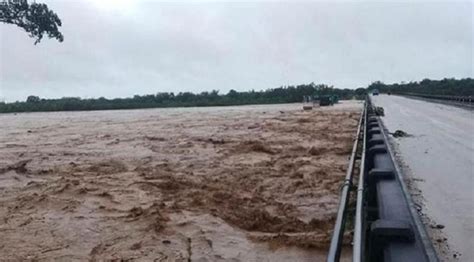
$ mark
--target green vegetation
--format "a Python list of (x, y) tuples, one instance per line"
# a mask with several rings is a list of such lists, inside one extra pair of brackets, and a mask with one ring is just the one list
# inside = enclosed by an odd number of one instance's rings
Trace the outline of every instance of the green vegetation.
[(30, 4), (25, 0), (9, 0), (7, 1), (0, 2), (0, 22), (15, 25), (25, 30), (31, 38), (36, 38), (35, 44), (39, 43), (45, 34), (50, 38), (54, 38), (61, 42), (65, 39), (58, 28), (63, 24), (57, 14), (50, 10), (47, 5), (34, 2)]
[(204, 92), (197, 94), (187, 92), (175, 94), (173, 93), (159, 93), (155, 95), (148, 95), (140, 96), (136, 95), (132, 98), (122, 98), (108, 99), (104, 98), (92, 99), (84, 99), (73, 97), (66, 97), (59, 99), (42, 99), (37, 96), (29, 96), (26, 102), (4, 103), (0, 103), (0, 113), (21, 112), (52, 111), (106, 110), (113, 109), (126, 109), (149, 108), (172, 107), (211, 106), (223, 106), (253, 104), (268, 104), (302, 102), (303, 96), (314, 95), (336, 95), (343, 99), (348, 99), (353, 97), (355, 93), (352, 89), (337, 89), (324, 85), (316, 85), (312, 82), (311, 84), (283, 87), (261, 91), (238, 92), (234, 90), (230, 90), (227, 94), (221, 95), (218, 91)]
[(238, 92), (232, 89), (226, 94), (220, 94), (217, 90), (196, 94), (188, 92), (172, 93), (159, 93), (155, 95), (146, 95), (142, 96), (136, 95), (132, 98), (123, 98), (107, 99), (102, 97), (97, 99), (84, 99), (73, 97), (66, 97), (58, 99), (43, 99), (37, 96), (29, 96), (25, 102), (4, 103), (0, 102), (0, 113), (50, 111), (72, 111), (95, 110), (127, 109), (150, 108), (177, 107), (208, 106), (224, 106), (254, 104), (270, 104), (302, 102), (303, 96), (336, 96), (341, 99), (363, 98), (369, 89), (377, 89), (383, 93), (416, 93), (421, 94), (474, 96), (474, 79), (467, 78), (458, 80), (453, 79), (433, 80), (426, 79), (419, 82), (414, 82), (398, 84), (384, 84), (380, 82), (373, 82), (368, 88), (348, 89), (339, 89), (324, 85), (317, 85), (313, 83), (294, 86), (282, 87), (260, 91)]
[(458, 96), (474, 96), (474, 79), (469, 78), (457, 80), (455, 79), (445, 79), (439, 80), (433, 80), (425, 79), (419, 82), (414, 82), (397, 84), (385, 84), (381, 82), (375, 82), (368, 86), (368, 90), (377, 89), (382, 93), (386, 93), (390, 92), (395, 94), (398, 93), (409, 93), (422, 94), (435, 95)]

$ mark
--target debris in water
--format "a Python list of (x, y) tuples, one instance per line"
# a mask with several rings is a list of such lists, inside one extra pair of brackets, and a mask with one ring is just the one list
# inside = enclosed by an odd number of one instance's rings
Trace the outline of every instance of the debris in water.
[(26, 164), (27, 165), (30, 161), (31, 163), (32, 159), (27, 159), (29, 160), (24, 160), (20, 161), (8, 166), (5, 168), (0, 168), (0, 173), (4, 173), (12, 170), (16, 171), (18, 173), (23, 174), (27, 172)]

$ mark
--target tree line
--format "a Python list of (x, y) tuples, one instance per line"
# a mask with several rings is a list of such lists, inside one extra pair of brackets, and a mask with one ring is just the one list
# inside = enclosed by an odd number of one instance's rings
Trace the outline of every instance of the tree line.
[(424, 94), (435, 95), (458, 96), (474, 96), (474, 79), (468, 78), (458, 80), (450, 78), (451, 79), (446, 78), (441, 80), (435, 80), (425, 79), (421, 81), (417, 82), (385, 84), (379, 81), (373, 83), (367, 88), (370, 90), (374, 89), (378, 89), (382, 93), (407, 93)]
[(243, 92), (232, 90), (225, 94), (220, 94), (217, 89), (210, 92), (202, 92), (197, 94), (189, 92), (182, 92), (178, 93), (168, 92), (123, 98), (108, 99), (103, 97), (99, 98), (83, 99), (76, 97), (65, 97), (58, 99), (46, 99), (31, 95), (23, 102), (8, 103), (0, 102), (0, 113), (52, 111), (76, 111), (99, 110), (126, 109), (151, 108), (178, 107), (211, 106), (225, 106), (255, 104), (269, 104), (302, 102), (304, 96), (314, 96), (335, 95), (342, 99), (348, 99), (355, 98), (362, 99), (369, 90), (376, 89), (383, 93), (411, 93), (445, 95), (474, 96), (474, 80), (470, 78), (456, 80), (452, 79), (433, 80), (425, 79), (419, 82), (385, 84), (379, 81), (370, 84), (367, 88), (347, 89), (339, 89), (323, 84), (317, 85), (313, 83), (293, 86), (285, 86), (259, 91), (254, 90)]
[(287, 103), (302, 102), (303, 96), (318, 95), (336, 95), (342, 99), (348, 99), (354, 96), (356, 90), (346, 89), (339, 89), (324, 85), (318, 85), (311, 83), (294, 86), (288, 86), (258, 91), (239, 92), (231, 89), (227, 94), (219, 94), (219, 90), (214, 90), (210, 92), (204, 92), (197, 94), (189, 92), (181, 92), (176, 94), (172, 92), (167, 92), (140, 96), (140, 94), (130, 98), (122, 98), (108, 99), (103, 97), (95, 99), (82, 99), (78, 97), (65, 97), (58, 99), (46, 99), (35, 96), (29, 96), (25, 102), (4, 103), (0, 103), (0, 113), (23, 112), (54, 111), (75, 111), (98, 110), (125, 109), (152, 108), (175, 107), (214, 106), (224, 106), (254, 104), (266, 104)]

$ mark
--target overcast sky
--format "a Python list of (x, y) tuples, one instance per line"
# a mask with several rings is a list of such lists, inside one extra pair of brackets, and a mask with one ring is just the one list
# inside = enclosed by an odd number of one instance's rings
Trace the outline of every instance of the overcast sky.
[(230, 88), (241, 91), (266, 89), (285, 85), (315, 82), (328, 84), (340, 88), (357, 88), (378, 80), (388, 83), (430, 79), (473, 77), (473, 2), (419, 2), (415, 3), (391, 1), (343, 2), (271, 2), (267, 1), (253, 2), (201, 2), (197, 1), (177, 2), (126, 0), (36, 0), (48, 4), (63, 20), (64, 43), (46, 38), (38, 45), (23, 31), (15, 26), (0, 24), (0, 99), (7, 101), (25, 100), (28, 95), (52, 98), (67, 96), (94, 97), (123, 97), (161, 92), (208, 91), (216, 89), (225, 94)]

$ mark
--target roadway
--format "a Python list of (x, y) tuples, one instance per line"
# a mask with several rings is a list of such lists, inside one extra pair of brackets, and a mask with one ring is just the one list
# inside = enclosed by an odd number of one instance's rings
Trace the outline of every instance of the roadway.
[[(431, 225), (438, 224), (445, 226), (441, 234), (446, 236), (450, 251), (440, 255), (441, 260), (468, 261), (474, 261), (474, 120), (474, 111), (447, 105), (418, 100), (397, 96), (380, 95), (372, 97), (374, 104), (384, 108), (385, 116), (381, 118), (390, 133), (401, 129), (411, 136), (393, 139), (396, 151), (411, 177), (420, 191), (423, 197), (416, 197), (417, 192), (413, 191), (415, 198), (423, 201), (423, 213), (429, 217)], [(437, 242), (439, 235), (432, 240)], [(436, 230), (430, 230), (432, 236)]]

